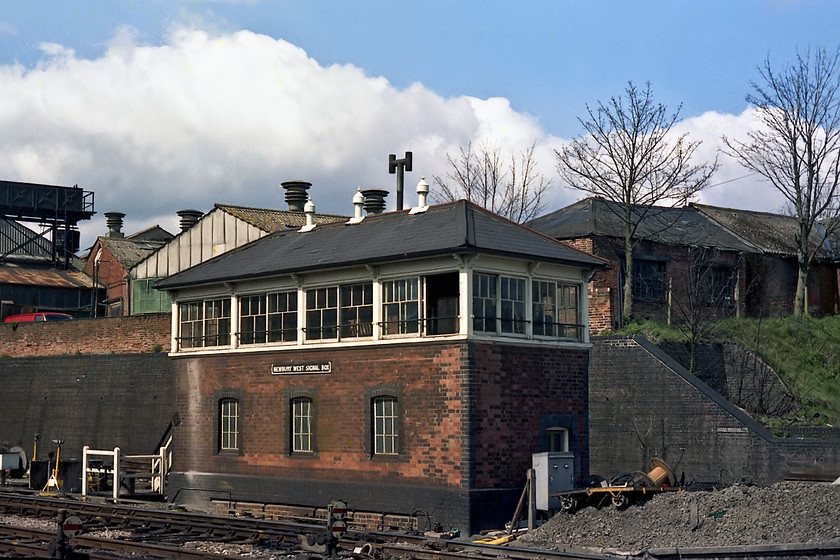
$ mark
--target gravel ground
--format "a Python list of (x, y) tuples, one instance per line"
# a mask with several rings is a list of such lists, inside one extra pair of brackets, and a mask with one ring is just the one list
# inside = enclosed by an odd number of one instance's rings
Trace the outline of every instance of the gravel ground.
[(544, 525), (517, 539), (516, 546), (554, 550), (565, 550), (571, 548), (593, 548), (600, 552), (640, 553), (649, 549), (672, 547), (712, 547), (825, 542), (840, 543), (840, 486), (823, 483), (781, 482), (769, 487), (736, 486), (714, 491), (690, 491), (657, 494), (645, 502), (637, 503), (619, 511), (609, 505), (601, 508), (590, 506), (571, 514), (560, 512)]

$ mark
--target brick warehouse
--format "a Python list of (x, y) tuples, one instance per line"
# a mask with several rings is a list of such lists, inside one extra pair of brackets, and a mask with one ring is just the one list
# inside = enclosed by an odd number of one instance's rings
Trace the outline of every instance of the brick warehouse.
[(175, 435), (175, 468), (169, 479), (174, 498), (230, 499), (300, 506), (321, 506), (335, 498), (346, 499), (354, 510), (410, 515), (420, 509), (442, 525), (472, 532), (509, 521), (534, 452), (563, 449), (574, 453), (575, 483), (581, 485), (588, 472), (588, 337), (585, 289), (588, 278), (604, 262), (499, 217), (465, 201), (361, 218), (360, 207), (354, 220), (276, 233), (159, 282), (173, 297), (173, 351), (177, 406), (181, 419)]

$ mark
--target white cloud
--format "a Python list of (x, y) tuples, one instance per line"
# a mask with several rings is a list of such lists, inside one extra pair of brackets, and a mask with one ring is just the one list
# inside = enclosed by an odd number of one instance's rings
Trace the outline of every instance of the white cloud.
[(725, 146), (721, 139), (723, 135), (732, 140), (748, 141), (748, 133), (759, 127), (753, 108), (747, 108), (740, 115), (723, 114), (715, 112), (709, 112), (681, 121), (674, 130), (678, 132), (688, 132), (690, 141), (703, 141), (695, 155), (696, 162), (712, 162), (717, 155), (721, 167), (711, 179), (709, 188), (699, 194), (698, 201), (705, 204), (734, 208), (767, 211), (781, 211), (785, 202), (781, 194), (758, 175), (743, 167), (733, 158), (720, 151)]
[[(563, 188), (556, 176), (554, 151), (564, 140), (546, 133), (535, 118), (515, 110), (506, 98), (442, 97), (418, 83), (401, 90), (351, 64), (321, 65), (300, 48), (285, 41), (246, 31), (223, 33), (181, 28), (173, 31), (166, 45), (139, 45), (136, 29), (120, 28), (102, 56), (92, 60), (78, 59), (73, 50), (57, 44), (42, 44), (43, 58), (31, 69), (18, 64), (0, 66), (0, 179), (78, 186), (95, 192), (96, 219), (82, 226), (84, 245), (106, 230), (103, 212), (120, 211), (127, 213), (125, 231), (132, 232), (156, 223), (177, 232), (177, 209), (194, 208), (207, 212), (215, 202), (285, 208), (280, 182), (298, 178), (313, 182), (311, 194), (320, 212), (352, 214), (351, 199), (357, 187), (394, 189), (395, 178), (387, 173), (388, 153), (414, 152), (414, 171), (406, 176), (406, 206), (414, 201), (413, 186), (423, 176), (443, 175), (446, 153), (490, 137), (508, 152), (519, 152), (536, 141), (535, 155), (543, 173), (554, 180), (555, 188), (547, 200), (550, 211), (580, 198), (580, 194)], [(704, 142), (701, 155), (713, 158), (722, 132), (737, 138), (752, 127), (748, 112), (738, 116), (709, 113), (686, 120), (679, 126)], [(753, 181), (740, 181), (707, 191), (700, 200), (710, 204), (769, 209), (770, 195)], [(738, 165), (728, 161), (714, 182), (720, 182), (745, 173)]]
[[(384, 78), (367, 76), (363, 70), (350, 64), (323, 66), (291, 43), (246, 31), (212, 36), (204, 31), (181, 29), (163, 46), (138, 46), (134, 30), (121, 28), (102, 57), (92, 60), (78, 59), (72, 49), (53, 44), (41, 45), (45, 57), (31, 70), (17, 65), (0, 66), (0, 173), (5, 179), (67, 185), (77, 184), (95, 192), (96, 222), (83, 228), (84, 235), (105, 231), (103, 212), (115, 210), (126, 212), (126, 231), (156, 223), (176, 227), (175, 211), (186, 207), (208, 210), (217, 202), (284, 208), (281, 181), (297, 178), (313, 181), (312, 196), (320, 212), (352, 213), (351, 198), (357, 186), (393, 189), (394, 177), (387, 174), (387, 154), (414, 151), (414, 172), (405, 177), (407, 186), (444, 171), (445, 152), (492, 135), (505, 148), (520, 149), (537, 139), (543, 152), (550, 153), (546, 136), (532, 117), (514, 111), (506, 99), (444, 98), (418, 84), (399, 91)], [(410, 204), (414, 188), (408, 188), (406, 204)]]

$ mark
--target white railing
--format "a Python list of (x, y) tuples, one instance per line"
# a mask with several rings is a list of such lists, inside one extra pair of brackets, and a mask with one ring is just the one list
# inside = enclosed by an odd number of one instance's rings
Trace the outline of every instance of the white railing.
[[(113, 451), (103, 450), (91, 450), (88, 445), (83, 447), (82, 495), (87, 496), (89, 489), (89, 480), (104, 478), (111, 474), (113, 485), (113, 500), (117, 501), (119, 497), (119, 489), (122, 481), (130, 479), (150, 479), (152, 492), (165, 496), (166, 488), (166, 478), (172, 466), (172, 453), (170, 449), (172, 438), (170, 435), (165, 445), (160, 448), (158, 454), (140, 455), (122, 455), (119, 447), (115, 447)], [(141, 472), (126, 472), (123, 461), (149, 461), (149, 469)], [(112, 459), (110, 466), (105, 465), (92, 467), (90, 463), (90, 457), (108, 457)]]

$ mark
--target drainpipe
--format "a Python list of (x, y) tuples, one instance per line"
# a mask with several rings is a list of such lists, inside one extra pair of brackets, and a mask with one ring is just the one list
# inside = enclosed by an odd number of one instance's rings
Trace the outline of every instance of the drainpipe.
[(126, 291), (124, 301), (125, 305), (123, 311), (123, 316), (128, 316), (132, 315), (131, 308), (131, 292), (132, 286), (130, 274), (129, 272), (126, 272), (125, 277), (125, 281)]

